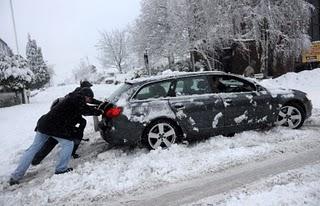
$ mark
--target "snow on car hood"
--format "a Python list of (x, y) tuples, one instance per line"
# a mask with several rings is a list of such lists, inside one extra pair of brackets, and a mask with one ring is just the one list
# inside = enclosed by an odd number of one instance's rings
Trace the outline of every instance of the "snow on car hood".
[(274, 98), (278, 96), (279, 95), (289, 98), (294, 97), (294, 90), (290, 89), (280, 88), (267, 88), (270, 93)]
[(263, 81), (259, 83), (261, 85), (269, 91), (269, 92), (274, 98), (278, 96), (279, 95), (281, 95), (288, 98), (293, 97), (294, 97), (294, 90), (288, 88), (284, 88), (274, 85), (272, 82), (268, 81)]

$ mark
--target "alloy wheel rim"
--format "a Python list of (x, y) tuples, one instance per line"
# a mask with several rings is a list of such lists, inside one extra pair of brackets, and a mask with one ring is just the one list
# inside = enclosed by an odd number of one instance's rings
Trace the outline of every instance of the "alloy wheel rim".
[(174, 142), (175, 144), (176, 137), (176, 133), (174, 129), (170, 124), (166, 123), (158, 123), (151, 128), (148, 134), (148, 140), (149, 144), (153, 149), (157, 149), (158, 147), (162, 147), (166, 148), (171, 146)]
[(279, 113), (278, 118), (276, 124), (282, 126), (286, 126), (290, 128), (295, 128), (301, 123), (302, 117), (301, 112), (296, 108), (292, 106), (286, 106), (282, 107)]

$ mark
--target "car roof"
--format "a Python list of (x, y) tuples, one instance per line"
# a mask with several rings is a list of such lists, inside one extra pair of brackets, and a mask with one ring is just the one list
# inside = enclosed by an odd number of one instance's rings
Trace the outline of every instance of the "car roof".
[(152, 76), (150, 77), (143, 77), (128, 81), (126, 81), (126, 83), (133, 84), (139, 84), (155, 82), (160, 81), (173, 79), (178, 78), (189, 77), (193, 76), (210, 75), (222, 75), (227, 74), (227, 73), (220, 71), (204, 71), (200, 72), (173, 72), (168, 74)]

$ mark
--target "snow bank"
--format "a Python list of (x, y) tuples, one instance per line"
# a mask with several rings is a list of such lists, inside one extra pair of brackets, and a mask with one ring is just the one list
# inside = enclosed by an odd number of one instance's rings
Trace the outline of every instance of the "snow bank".
[(295, 73), (291, 72), (274, 79), (269, 79), (261, 81), (260, 84), (272, 90), (281, 87), (281, 88), (292, 89), (297, 89), (303, 91), (307, 93), (309, 98), (311, 99), (314, 107), (319, 108), (320, 108), (320, 68), (317, 69), (304, 71), (303, 71), (299, 73)]

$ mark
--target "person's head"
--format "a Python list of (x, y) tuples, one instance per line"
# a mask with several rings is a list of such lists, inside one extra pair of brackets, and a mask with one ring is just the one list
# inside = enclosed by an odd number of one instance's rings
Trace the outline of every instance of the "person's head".
[(213, 78), (213, 85), (216, 89), (219, 85), (221, 83), (219, 82), (219, 78)]
[(92, 90), (88, 87), (84, 87), (80, 89), (79, 94), (85, 98), (85, 102), (87, 103), (91, 103), (94, 96), (94, 94)]
[(89, 81), (85, 80), (81, 80), (80, 83), (80, 87), (83, 87), (81, 88), (85, 87), (89, 87), (93, 86)]

